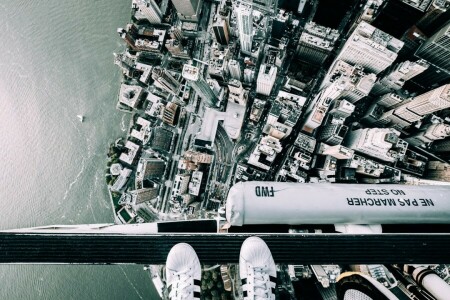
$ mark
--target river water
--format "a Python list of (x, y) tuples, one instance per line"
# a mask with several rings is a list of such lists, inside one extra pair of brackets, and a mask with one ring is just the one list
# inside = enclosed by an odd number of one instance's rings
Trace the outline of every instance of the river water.
[[(113, 52), (122, 50), (123, 46), (116, 32), (117, 27), (125, 26), (130, 16), (131, 0), (85, 0), (81, 1), (33, 0), (0, 0), (0, 199), (2, 210), (0, 229), (7, 229), (57, 224), (112, 223), (113, 217), (104, 180), (105, 156), (109, 143), (124, 134), (123, 129), (129, 117), (115, 110), (116, 97), (120, 82), (119, 70), (113, 63)], [(53, 265), (0, 265), (0, 299), (156, 299), (157, 297), (148, 274), (142, 270), (142, 266), (75, 266)], [(85, 115), (85, 122), (79, 123), (78, 114)]]

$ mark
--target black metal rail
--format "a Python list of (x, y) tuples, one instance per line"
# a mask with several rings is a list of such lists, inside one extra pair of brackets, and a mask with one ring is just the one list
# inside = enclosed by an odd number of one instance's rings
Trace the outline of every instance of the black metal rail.
[[(92, 264), (164, 264), (167, 254), (173, 245), (182, 242), (190, 243), (196, 251), (202, 263), (208, 264), (223, 263), (238, 263), (241, 243), (248, 237), (255, 234), (166, 234), (141, 235), (99, 234), (46, 234), (0, 233), (0, 263), (31, 263)], [(266, 241), (277, 263), (302, 264), (329, 264), (422, 263), (427, 264), (450, 263), (450, 234), (378, 234), (364, 235), (342, 234), (256, 234)]]

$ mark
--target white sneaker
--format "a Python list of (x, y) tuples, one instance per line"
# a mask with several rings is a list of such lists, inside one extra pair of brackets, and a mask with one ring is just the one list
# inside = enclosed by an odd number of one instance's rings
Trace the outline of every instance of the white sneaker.
[(345, 272), (340, 275), (337, 282), (336, 286), (337, 298), (341, 300), (398, 300), (398, 298), (388, 289), (380, 283), (375, 279), (367, 275), (355, 272)]
[(195, 250), (188, 244), (184, 243), (180, 243), (172, 247), (167, 257), (166, 264), (166, 281), (169, 292), (169, 299), (173, 300), (190, 299), (200, 299), (201, 271), (201, 265)]
[(265, 242), (260, 237), (249, 237), (243, 242), (240, 252), (240, 258), (239, 267), (242, 284), (244, 300), (259, 300), (266, 299), (275, 300), (276, 275), (276, 266), (271, 253)]

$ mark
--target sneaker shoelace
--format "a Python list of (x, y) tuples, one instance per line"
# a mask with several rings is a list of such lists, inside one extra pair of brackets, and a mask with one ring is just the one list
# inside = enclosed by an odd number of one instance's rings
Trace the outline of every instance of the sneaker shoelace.
[(169, 298), (175, 300), (175, 299), (179, 300), (184, 299), (190, 299), (190, 295), (194, 288), (192, 276), (189, 273), (190, 269), (186, 269), (178, 272), (173, 273), (173, 275), (176, 279), (175, 280), (172, 284), (171, 286), (171, 290), (169, 294)]
[(264, 267), (262, 268), (255, 267), (253, 270), (254, 272), (254, 292), (255, 300), (264, 300), (269, 299), (269, 293), (271, 289), (268, 285), (269, 282), (267, 278), (268, 278), (267, 273), (268, 269)]

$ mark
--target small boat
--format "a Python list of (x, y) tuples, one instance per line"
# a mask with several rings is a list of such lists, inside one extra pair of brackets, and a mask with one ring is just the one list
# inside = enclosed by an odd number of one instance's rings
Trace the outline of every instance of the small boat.
[(82, 115), (77, 115), (78, 119), (79, 117), (80, 122), (83, 122), (84, 120), (84, 116)]

